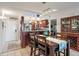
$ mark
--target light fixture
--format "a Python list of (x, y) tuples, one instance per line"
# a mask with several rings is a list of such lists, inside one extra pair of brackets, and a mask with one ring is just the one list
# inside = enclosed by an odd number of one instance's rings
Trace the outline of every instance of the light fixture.
[(40, 17), (42, 16), (41, 14)]
[(37, 17), (40, 17), (39, 13), (38, 15), (37, 13)]
[(54, 12), (58, 10), (56, 9), (51, 10)]

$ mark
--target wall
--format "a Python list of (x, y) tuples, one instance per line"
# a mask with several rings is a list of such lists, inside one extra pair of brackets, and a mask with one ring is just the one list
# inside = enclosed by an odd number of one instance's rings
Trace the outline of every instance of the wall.
[[(1, 46), (0, 50), (0, 54), (3, 50), (1, 49), (4, 48), (5, 44), (5, 39), (4, 37), (5, 31), (6, 30), (2, 28), (2, 21), (4, 20), (6, 22), (5, 20), (7, 19), (2, 19), (2, 10), (0, 10), (0, 48)], [(6, 17), (11, 17), (9, 16), (13, 17), (17, 17), (21, 15), (16, 12), (13, 12), (14, 14), (5, 14)], [(19, 20), (17, 20), (17, 25), (19, 30), (19, 28)], [(19, 37), (19, 31), (18, 29), (18, 33), (17, 36), (18, 34), (17, 39), (19, 40), (20, 35)], [(17, 14), (15, 14), (15, 13), (16, 13)]]
[(72, 16), (79, 15), (79, 9), (78, 8), (74, 9), (76, 8), (72, 9), (66, 10), (60, 12), (53, 15), (51, 15), (51, 19), (57, 19), (57, 32), (61, 32), (61, 18)]
[[(1, 15), (2, 15), (0, 11), (0, 47), (3, 45), (2, 44), (2, 20)], [(2, 50), (1, 48), (0, 48), (0, 54)]]
[[(2, 22), (0, 18), (0, 47), (1, 47), (2, 44)], [(1, 48), (0, 49), (0, 53), (1, 52)]]

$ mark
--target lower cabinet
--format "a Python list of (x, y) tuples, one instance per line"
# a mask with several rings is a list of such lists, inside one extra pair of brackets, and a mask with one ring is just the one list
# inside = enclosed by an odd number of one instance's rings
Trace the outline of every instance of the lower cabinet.
[(61, 36), (62, 39), (66, 40), (70, 40), (70, 48), (74, 50), (79, 51), (79, 34), (73, 33), (63, 33)]

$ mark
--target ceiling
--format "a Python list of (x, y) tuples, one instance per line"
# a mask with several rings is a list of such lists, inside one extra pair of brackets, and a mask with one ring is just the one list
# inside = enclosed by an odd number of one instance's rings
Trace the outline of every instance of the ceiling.
[(79, 2), (47, 2), (44, 4), (41, 2), (0, 2), (0, 8), (7, 9), (13, 9), (19, 11), (23, 11), (27, 12), (28, 10), (28, 12), (37, 13), (39, 14), (44, 12), (44, 10), (46, 10), (48, 8), (53, 9), (57, 9), (58, 11), (56, 13), (64, 11), (69, 9), (73, 9), (74, 11), (74, 9), (79, 7)]

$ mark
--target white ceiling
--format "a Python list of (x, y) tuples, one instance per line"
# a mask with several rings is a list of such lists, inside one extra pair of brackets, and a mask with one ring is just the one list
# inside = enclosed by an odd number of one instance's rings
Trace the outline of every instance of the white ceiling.
[(76, 8), (79, 8), (79, 2), (48, 2), (45, 4), (44, 4), (41, 2), (0, 2), (0, 8), (7, 9), (11, 9), (19, 11), (23, 11), (27, 12), (28, 10), (28, 12), (37, 13), (43, 13), (43, 10), (48, 9), (46, 8), (57, 9), (58, 11), (54, 13), (58, 13), (66, 10), (74, 9), (73, 10)]

